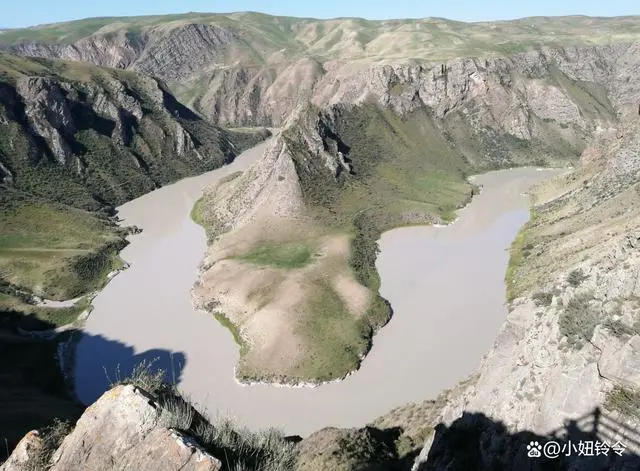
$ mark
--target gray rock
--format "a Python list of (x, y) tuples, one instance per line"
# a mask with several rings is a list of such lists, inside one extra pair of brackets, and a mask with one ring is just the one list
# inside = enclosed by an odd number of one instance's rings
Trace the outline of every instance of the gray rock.
[(640, 335), (635, 335), (621, 345), (622, 342), (608, 342), (604, 347), (598, 363), (600, 374), (604, 377), (628, 387), (640, 389)]
[[(159, 407), (150, 396), (132, 385), (118, 386), (107, 392), (95, 403), (86, 410), (73, 429), (52, 456), (49, 470), (54, 471), (97, 470), (110, 470), (173, 471), (179, 469), (189, 471), (220, 471), (221, 462), (209, 454), (194, 440), (181, 433), (161, 427), (158, 423), (160, 412)], [(32, 458), (42, 444), (36, 432), (30, 432), (19, 444), (5, 463), (0, 467), (0, 471), (25, 471), (33, 469)]]

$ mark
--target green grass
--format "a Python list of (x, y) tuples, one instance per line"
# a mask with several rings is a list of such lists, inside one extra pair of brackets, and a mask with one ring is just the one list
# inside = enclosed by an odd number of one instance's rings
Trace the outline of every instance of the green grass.
[(342, 174), (334, 180), (318, 160), (308, 153), (295, 129), (289, 130), (285, 135), (297, 166), (304, 199), (322, 225), (341, 231), (346, 231), (354, 235), (353, 244), (352, 265), (359, 279), (371, 288), (376, 288), (374, 266), (377, 239), (383, 231), (399, 226), (429, 222), (434, 218), (451, 219), (456, 208), (464, 206), (470, 197), (472, 187), (465, 179), (470, 167), (461, 154), (446, 141), (429, 116), (422, 111), (401, 119), (389, 110), (383, 110), (372, 104), (341, 111), (333, 126), (340, 142), (330, 139), (326, 144), (329, 148), (343, 145), (351, 148), (348, 155), (354, 169), (354, 175)]
[(231, 333), (236, 343), (240, 349), (240, 355), (243, 356), (248, 352), (248, 346), (244, 339), (243, 339), (237, 326), (230, 321), (223, 313), (217, 312), (213, 313), (215, 319), (224, 327), (228, 329)]
[(249, 253), (233, 257), (235, 259), (262, 266), (269, 266), (277, 268), (292, 269), (301, 268), (309, 264), (312, 259), (312, 250), (306, 245), (299, 243), (286, 243), (277, 245), (268, 245), (255, 248)]
[(342, 300), (326, 280), (316, 280), (312, 297), (309, 304), (309, 312), (302, 316), (296, 329), (302, 336), (308, 338), (305, 344), (310, 350), (306, 353), (303, 360), (294, 368), (293, 375), (299, 378), (306, 378), (320, 381), (331, 380), (341, 377), (357, 368), (360, 362), (360, 357), (368, 351), (370, 339), (369, 332), (364, 331), (359, 322), (354, 322), (354, 317), (346, 308)]
[[(530, 208), (530, 219), (519, 231), (509, 249), (510, 255), (505, 276), (505, 281), (507, 292), (507, 301), (510, 302), (516, 298), (523, 295), (531, 286), (531, 280), (526, 269), (529, 258), (531, 254), (531, 248), (534, 246), (532, 232), (531, 228), (536, 225), (538, 215), (535, 207)], [(552, 301), (544, 292), (534, 297), (535, 304), (542, 302), (543, 304)]]
[(110, 271), (121, 266), (116, 253), (123, 243), (117, 229), (90, 212), (42, 203), (18, 203), (14, 202), (0, 206), (0, 277), (10, 284), (31, 291), (40, 296), (52, 299), (68, 299), (100, 287), (103, 277)]
[(510, 255), (505, 278), (507, 289), (507, 301), (510, 302), (519, 296), (523, 291), (518, 282), (520, 277), (519, 270), (524, 264), (525, 258), (523, 251), (524, 241), (527, 233), (525, 225), (518, 233), (515, 238), (510, 247)]

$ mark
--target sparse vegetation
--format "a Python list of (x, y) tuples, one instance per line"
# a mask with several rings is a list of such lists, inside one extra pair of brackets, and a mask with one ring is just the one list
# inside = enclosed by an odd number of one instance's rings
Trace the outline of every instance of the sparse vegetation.
[(608, 320), (602, 325), (609, 329), (612, 333), (618, 337), (627, 336), (632, 336), (640, 333), (640, 332), (635, 329), (635, 327), (631, 327), (619, 320)]
[(616, 385), (607, 395), (604, 405), (604, 407), (610, 410), (618, 412), (624, 416), (640, 419), (640, 392), (635, 390)]
[(599, 321), (599, 314), (591, 304), (593, 299), (593, 295), (589, 293), (581, 293), (574, 296), (567, 304), (559, 319), (560, 333), (568, 338), (569, 344), (576, 348), (581, 347), (584, 341), (590, 341), (595, 328)]
[(4, 322), (13, 326), (21, 328), (25, 330), (41, 330), (64, 326), (75, 322), (78, 318), (78, 316), (89, 308), (89, 301), (88, 297), (81, 298), (73, 306), (61, 308), (42, 307), (36, 306), (17, 297), (8, 294), (2, 293), (0, 287), (0, 310), (4, 315)]
[(166, 389), (167, 385), (165, 382), (166, 378), (166, 371), (160, 368), (154, 367), (155, 360), (149, 361), (145, 360), (133, 366), (132, 371), (122, 377), (119, 366), (115, 373), (115, 378), (111, 378), (108, 372), (104, 371), (112, 386), (124, 384), (131, 384), (153, 395), (160, 395)]
[(509, 302), (513, 301), (516, 297), (522, 293), (522, 289), (519, 285), (521, 275), (519, 271), (523, 264), (525, 257), (523, 251), (524, 242), (527, 226), (526, 224), (518, 233), (511, 245), (510, 249), (510, 255), (506, 273), (505, 276), (505, 281), (507, 288), (507, 301)]
[(38, 435), (40, 438), (40, 446), (34, 448), (34, 452), (27, 464), (27, 471), (42, 471), (50, 468), (51, 462), (51, 458), (66, 436), (70, 433), (72, 429), (69, 423), (55, 419), (53, 424), (40, 430)]
[(224, 327), (228, 329), (231, 333), (236, 343), (239, 347), (241, 356), (245, 354), (248, 350), (248, 346), (244, 339), (243, 339), (237, 326), (230, 321), (223, 313), (218, 312), (214, 312), (213, 314), (216, 320)]
[(576, 269), (571, 271), (567, 277), (567, 282), (573, 287), (577, 287), (581, 285), (583, 281), (589, 278), (585, 275), (582, 269)]
[(163, 427), (176, 429), (182, 431), (189, 431), (193, 423), (196, 410), (179, 395), (165, 394), (161, 396), (160, 406), (161, 410), (159, 420), (159, 424)]
[(536, 292), (531, 296), (534, 302), (537, 307), (546, 307), (551, 305), (553, 298), (553, 294), (548, 292)]

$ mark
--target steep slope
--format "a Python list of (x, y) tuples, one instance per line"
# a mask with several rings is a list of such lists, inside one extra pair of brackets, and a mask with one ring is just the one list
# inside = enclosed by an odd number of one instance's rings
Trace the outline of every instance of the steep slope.
[[(628, 43), (636, 39), (640, 29), (637, 17), (611, 18), (566, 17), (556, 18), (528, 18), (517, 21), (469, 24), (441, 19), (370, 21), (361, 19), (317, 20), (267, 16), (255, 13), (193, 14), (158, 17), (92, 19), (0, 33), (0, 44), (9, 50), (22, 55), (87, 61), (103, 66), (131, 69), (151, 74), (165, 80), (182, 101), (216, 122), (236, 125), (253, 124), (280, 125), (295, 107), (312, 99), (319, 105), (330, 104), (331, 87), (373, 63), (411, 64), (424, 66), (458, 57), (485, 57), (537, 50), (541, 47), (564, 47)], [(330, 86), (318, 93), (322, 81)]]
[[(513, 247), (510, 272), (507, 279), (513, 299), (508, 319), (479, 369), (477, 380), (462, 390), (444, 408), (439, 419), (448, 425), (465, 411), (482, 413), (506, 424), (509, 431), (529, 430), (545, 434), (563, 426), (568, 419), (577, 420), (589, 416), (597, 408), (603, 408), (609, 417), (598, 431), (611, 443), (620, 440), (628, 450), (638, 453), (640, 445), (636, 431), (640, 430), (640, 310), (637, 302), (640, 271), (638, 249), (640, 218), (637, 208), (640, 198), (640, 121), (635, 115), (599, 137), (583, 154), (581, 169), (537, 188), (535, 216), (527, 225)], [(424, 463), (440, 453), (432, 435), (418, 460)], [(417, 469), (454, 469), (451, 458), (441, 458)], [(477, 426), (478, 443), (491, 439), (493, 431)], [(506, 469), (521, 469), (513, 462)], [(485, 460), (481, 466), (490, 467), (490, 462)]]

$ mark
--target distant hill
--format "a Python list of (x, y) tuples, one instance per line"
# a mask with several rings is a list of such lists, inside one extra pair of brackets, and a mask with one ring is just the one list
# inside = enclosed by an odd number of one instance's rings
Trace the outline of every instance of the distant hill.
[(640, 35), (640, 17), (594, 18), (581, 16), (561, 17), (536, 17), (510, 21), (467, 23), (437, 18), (375, 21), (355, 18), (342, 18), (327, 20), (271, 16), (258, 13), (246, 12), (225, 14), (190, 14), (161, 16), (96, 18), (8, 31), (0, 35), (0, 47), (22, 55), (86, 61), (102, 66), (134, 70), (162, 78), (182, 102), (216, 122), (237, 125), (279, 125), (295, 106), (311, 101), (322, 103), (331, 102), (331, 86), (335, 83), (339, 69), (351, 75), (372, 62), (421, 64), (446, 61), (456, 57), (481, 57), (511, 54), (539, 49), (634, 42)]

